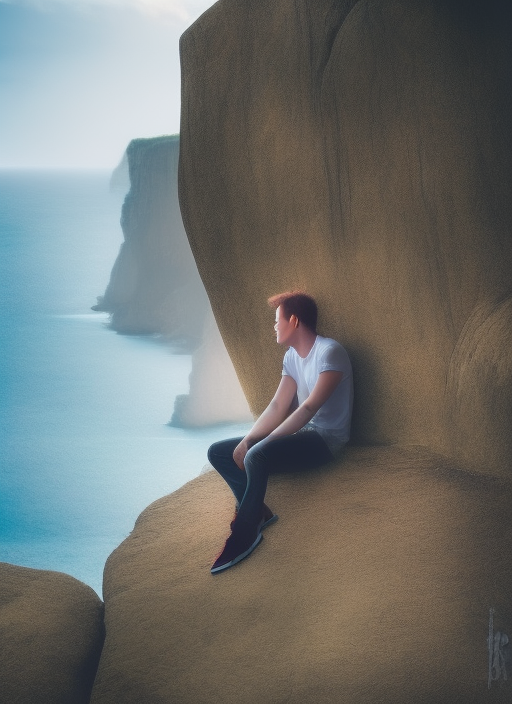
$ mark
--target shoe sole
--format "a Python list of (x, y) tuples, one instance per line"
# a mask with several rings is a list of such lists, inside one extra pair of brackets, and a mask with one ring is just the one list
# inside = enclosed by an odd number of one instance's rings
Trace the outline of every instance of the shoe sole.
[(226, 563), (215, 568), (211, 567), (211, 573), (214, 574), (224, 570), (236, 564), (242, 560), (250, 554), (257, 546), (261, 541), (263, 537), (259, 532), (253, 544), (245, 551), (239, 555), (229, 562)]
[[(279, 517), (277, 514), (273, 514), (273, 516), (261, 525), (258, 529), (260, 532), (269, 526), (277, 521)], [(233, 528), (234, 520), (233, 520), (230, 525), (231, 531)]]

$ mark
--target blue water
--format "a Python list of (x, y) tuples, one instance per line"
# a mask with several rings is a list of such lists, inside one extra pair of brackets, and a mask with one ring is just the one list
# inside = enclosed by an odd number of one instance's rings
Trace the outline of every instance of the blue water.
[(129, 533), (139, 513), (154, 500), (173, 491), (199, 474), (205, 463), (208, 444), (223, 437), (244, 432), (246, 424), (187, 431), (167, 426), (177, 394), (187, 393), (191, 356), (176, 354), (156, 338), (120, 336), (107, 328), (107, 316), (89, 310), (104, 290), (122, 239), (119, 221), (122, 196), (109, 193), (107, 172), (0, 172), (0, 561), (66, 572), (91, 585), (101, 596), (102, 571), (107, 556)]

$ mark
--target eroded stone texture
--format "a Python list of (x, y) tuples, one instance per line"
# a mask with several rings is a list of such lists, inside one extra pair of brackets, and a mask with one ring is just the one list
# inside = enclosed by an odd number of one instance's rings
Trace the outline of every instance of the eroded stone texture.
[(26, 568), (0, 562), (0, 701), (4, 704), (86, 704), (89, 699), (104, 639), (103, 603), (90, 587), (65, 574)]
[(511, 551), (512, 525), (508, 518), (512, 492), (507, 482), (454, 470), (438, 457), (418, 449), (351, 448), (341, 463), (312, 472), (271, 477), (267, 499), (280, 520), (265, 531), (262, 543), (249, 558), (225, 572), (212, 576), (209, 569), (227, 534), (235, 503), (228, 489), (215, 471), (202, 475), (177, 492), (152, 504), (139, 518), (131, 535), (108, 559), (104, 583), (107, 636), (92, 697), (93, 704), (255, 704), (281, 702), (292, 704), (471, 704), (510, 701), (512, 684), (501, 677), (488, 688), (487, 639), (490, 607), (494, 608), (494, 630), (512, 634), (512, 567), (503, 557)]
[(220, 0), (182, 36), (183, 96), (180, 169), (180, 200), (186, 231), (222, 335), (253, 411), (259, 414), (269, 401), (279, 380), (282, 351), (273, 345), (272, 319), (265, 302), (269, 295), (292, 288), (304, 288), (318, 299), (321, 311), (320, 332), (341, 340), (353, 356), (356, 386), (354, 437), (364, 443), (420, 444), (454, 457), (459, 463), (486, 474), (509, 475), (512, 468), (512, 349), (509, 338), (512, 279), (510, 18), (501, 2), (460, 2), (444, 0), (366, 0), (343, 2), (331, 0)]

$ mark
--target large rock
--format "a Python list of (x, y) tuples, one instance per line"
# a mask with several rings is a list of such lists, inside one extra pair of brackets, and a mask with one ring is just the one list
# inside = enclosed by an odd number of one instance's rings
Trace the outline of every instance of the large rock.
[(91, 588), (71, 577), (60, 573), (31, 569), (0, 562), (0, 701), (4, 704), (88, 704), (104, 638), (103, 603)]
[(233, 497), (215, 471), (201, 476), (172, 495), (153, 503), (139, 518), (129, 538), (108, 558), (104, 581), (107, 636), (92, 697), (92, 704), (253, 704), (285, 702), (292, 704), (471, 704), (511, 701), (511, 683), (502, 676), (488, 687), (488, 636), (490, 608), (494, 608), (493, 631), (512, 635), (512, 572), (510, 561), (502, 559), (511, 550), (512, 524), (509, 518), (511, 487), (506, 483), (457, 471), (439, 458), (419, 449), (351, 449), (341, 464), (312, 472), (271, 477), (267, 500), (281, 518), (264, 532), (264, 540), (251, 557), (228, 571), (214, 576), (208, 571), (223, 543), (233, 511)]
[(220, 330), (253, 412), (259, 413), (269, 401), (279, 379), (281, 351), (272, 344), (272, 315), (265, 306), (268, 295), (301, 286), (317, 298), (321, 309), (320, 331), (343, 341), (353, 357), (356, 389), (354, 435), (361, 443), (421, 444), (483, 474), (509, 476), (512, 469), (512, 298), (512, 212), (510, 14), (501, 0), (465, 2), (450, 0), (220, 0), (182, 36), (183, 96), (180, 169), (180, 203), (186, 230)]
[[(121, 219), (124, 240), (113, 268), (107, 289), (94, 308), (111, 313), (111, 327), (116, 331), (133, 334), (159, 333), (176, 341), (181, 341), (189, 346), (198, 344), (201, 338), (203, 324), (208, 307), (208, 299), (198, 273), (182, 223), (177, 192), (179, 145), (179, 135), (132, 140), (126, 150), (130, 187), (123, 205)], [(124, 170), (121, 165), (113, 176), (113, 185), (122, 180)]]

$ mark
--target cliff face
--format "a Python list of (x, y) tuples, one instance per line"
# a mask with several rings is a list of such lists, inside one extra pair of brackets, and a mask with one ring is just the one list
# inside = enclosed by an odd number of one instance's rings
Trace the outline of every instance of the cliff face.
[(269, 401), (279, 379), (281, 351), (272, 345), (272, 317), (264, 300), (273, 293), (302, 286), (318, 300), (321, 309), (320, 332), (342, 340), (353, 357), (356, 392), (353, 436), (360, 442), (416, 444), (453, 456), (460, 464), (488, 474), (509, 475), (512, 468), (512, 349), (510, 345), (512, 265), (510, 18), (500, 2), (465, 3), (445, 0), (315, 0), (258, 1), (220, 0), (182, 36), (183, 98), (180, 170), (180, 201), (187, 234), (219, 326), (253, 411), (259, 413)]
[(201, 338), (203, 324), (208, 306), (208, 299), (198, 273), (183, 227), (177, 195), (177, 178), (179, 151), (179, 137), (175, 135), (148, 139), (135, 139), (129, 145), (126, 151), (131, 186), (122, 207), (121, 224), (125, 240), (113, 268), (108, 286), (95, 309), (110, 312), (112, 329), (125, 333), (160, 333), (175, 340), (182, 340), (195, 345)]

